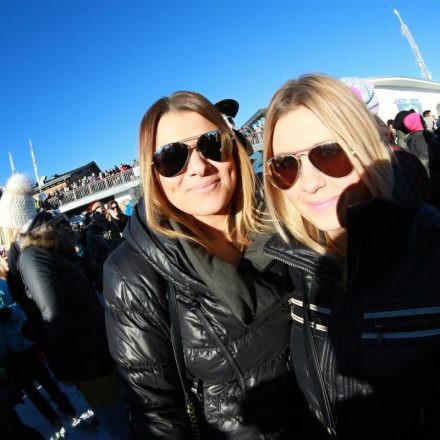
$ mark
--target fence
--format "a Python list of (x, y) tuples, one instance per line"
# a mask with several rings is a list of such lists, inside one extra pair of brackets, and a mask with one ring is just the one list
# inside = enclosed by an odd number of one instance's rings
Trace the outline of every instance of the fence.
[(127, 170), (90, 183), (90, 184), (72, 190), (64, 194), (62, 198), (58, 199), (55, 197), (49, 199), (49, 203), (61, 206), (82, 198), (125, 183), (135, 180), (139, 177), (138, 166)]

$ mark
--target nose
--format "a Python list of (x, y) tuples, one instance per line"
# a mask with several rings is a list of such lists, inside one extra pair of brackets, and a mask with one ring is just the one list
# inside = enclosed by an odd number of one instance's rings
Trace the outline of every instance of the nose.
[(206, 175), (211, 166), (209, 162), (201, 156), (196, 148), (191, 148), (190, 155), (187, 166), (187, 173), (190, 175), (197, 175), (201, 176)]
[(308, 157), (304, 155), (299, 159), (301, 163), (301, 167), (300, 171), (299, 182), (303, 191), (312, 194), (317, 192), (321, 188), (325, 187), (326, 183), (326, 179), (324, 174), (319, 171), (313, 166)]

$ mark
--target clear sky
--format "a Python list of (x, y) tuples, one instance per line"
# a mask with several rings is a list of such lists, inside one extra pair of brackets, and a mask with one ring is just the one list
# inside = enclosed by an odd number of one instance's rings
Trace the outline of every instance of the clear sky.
[(103, 169), (122, 162), (131, 162), (137, 155), (137, 129), (143, 114), (159, 98), (181, 89), (198, 91), (214, 102), (231, 96), (241, 103), (236, 122), (243, 123), (258, 109), (266, 106), (275, 90), (286, 80), (308, 72), (322, 72), (337, 76), (384, 76), (395, 75), (421, 77), (407, 41), (402, 36), (393, 8), (397, 8), (410, 29), (435, 80), (440, 81), (439, 31), (440, 1), (429, 2), (374, 0), (353, 1), (309, 0), (182, 0), (178, 1), (92, 0), (0, 0), (0, 184), (4, 184), (10, 173), (8, 151), (12, 152), (17, 171), (34, 176), (28, 143), (32, 138), (41, 177), (64, 172), (93, 160)]

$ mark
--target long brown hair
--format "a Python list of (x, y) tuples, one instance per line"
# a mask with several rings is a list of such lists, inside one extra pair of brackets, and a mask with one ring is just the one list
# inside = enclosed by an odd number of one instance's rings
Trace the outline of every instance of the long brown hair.
[[(273, 156), (273, 136), (276, 124), (281, 117), (298, 107), (302, 106), (313, 112), (329, 130), (346, 153), (372, 197), (391, 198), (393, 187), (393, 175), (390, 152), (381, 139), (374, 118), (365, 106), (348, 87), (336, 79), (325, 75), (312, 74), (302, 76), (295, 80), (290, 80), (279, 89), (272, 98), (267, 113), (264, 140), (264, 163)], [(302, 243), (321, 253), (326, 253), (329, 249), (321, 244), (320, 231), (308, 221), (301, 216), (283, 192), (273, 187), (265, 176), (264, 181), (267, 205), (277, 230), (283, 238), (287, 240), (282, 224), (286, 226), (290, 233)]]
[[(211, 122), (223, 132), (227, 132), (233, 136), (232, 132), (217, 109), (208, 100), (198, 93), (185, 91), (181, 91), (160, 99), (147, 111), (141, 122), (139, 134), (139, 153), (142, 183), (144, 192), (146, 217), (149, 227), (154, 230), (168, 237), (182, 237), (198, 243), (209, 249), (209, 243), (193, 216), (183, 212), (169, 202), (151, 165), (153, 154), (156, 148), (157, 127), (161, 118), (164, 114), (172, 111), (183, 112), (195, 112)], [(245, 150), (239, 142), (235, 139), (233, 155), (237, 172), (237, 181), (236, 188), (230, 203), (230, 211), (225, 228), (225, 234), (237, 243), (239, 247), (244, 247), (248, 240), (249, 232), (257, 229), (257, 220), (254, 207), (254, 198), (255, 180), (251, 164)], [(184, 226), (188, 233), (176, 231), (161, 222), (161, 218), (172, 219)]]

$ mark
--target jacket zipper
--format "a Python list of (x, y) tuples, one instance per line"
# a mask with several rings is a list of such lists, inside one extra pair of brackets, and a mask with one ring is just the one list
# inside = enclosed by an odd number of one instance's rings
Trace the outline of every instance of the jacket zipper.
[(293, 263), (286, 258), (282, 257), (279, 253), (273, 250), (264, 250), (263, 253), (264, 255), (272, 257), (277, 260), (291, 267), (302, 270), (315, 277), (321, 278), (325, 278), (332, 281), (337, 281), (337, 279), (333, 277), (323, 274), (318, 275), (311, 269), (304, 265), (298, 264)]
[(195, 302), (189, 306), (190, 310), (195, 313), (211, 337), (218, 345), (220, 350), (225, 358), (231, 369), (234, 372), (239, 384), (239, 386), (244, 397), (246, 388), (245, 380), (241, 371), (238, 365), (225, 344), (221, 339), (219, 335), (217, 334), (209, 321), (202, 311), (199, 303)]
[[(326, 424), (326, 429), (330, 435), (336, 436), (336, 432), (334, 418), (332, 409), (329, 400), (326, 387), (321, 373), (318, 371), (318, 377), (321, 394), (324, 404), (325, 408), (323, 408), (325, 412)], [(273, 251), (268, 252), (264, 250), (263, 254), (269, 255), (291, 267), (293, 267), (304, 271), (310, 274), (316, 279), (316, 274), (314, 271), (303, 265), (295, 264), (282, 257), (277, 253)], [(316, 368), (319, 369), (319, 365), (316, 351), (312, 349), (312, 355), (314, 364)], [(328, 279), (335, 280), (334, 278), (324, 275), (320, 276)], [(308, 326), (311, 332), (310, 321)], [(304, 313), (308, 313), (308, 310), (304, 310)], [(312, 339), (314, 337), (312, 333), (311, 335)]]

